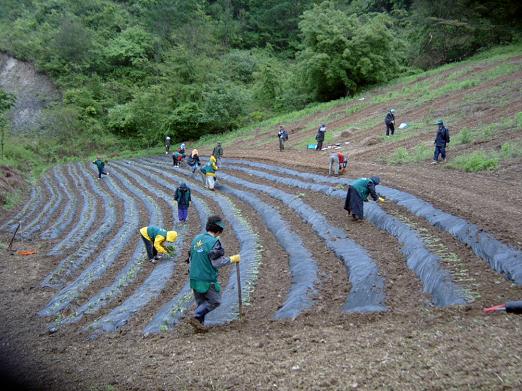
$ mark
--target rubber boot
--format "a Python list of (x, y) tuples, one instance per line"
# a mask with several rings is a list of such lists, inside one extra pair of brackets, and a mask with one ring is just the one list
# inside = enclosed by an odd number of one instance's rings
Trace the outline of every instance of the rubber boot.
[(195, 319), (196, 319), (203, 325), (206, 314), (210, 312), (207, 307), (206, 307), (202, 305), (197, 308), (195, 312)]

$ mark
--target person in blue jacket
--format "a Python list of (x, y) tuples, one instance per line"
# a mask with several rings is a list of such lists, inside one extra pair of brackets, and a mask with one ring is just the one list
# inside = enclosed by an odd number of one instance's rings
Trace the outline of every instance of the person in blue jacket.
[(186, 222), (188, 218), (188, 209), (191, 204), (191, 191), (184, 181), (176, 189), (174, 197), (174, 204), (177, 204), (178, 208), (178, 215), (179, 221)]
[(450, 141), (450, 137), (448, 129), (444, 125), (442, 120), (438, 120), (435, 124), (438, 125), (438, 129), (434, 143), (435, 149), (433, 161), (431, 164), (437, 164), (439, 155), (440, 155), (443, 162), (447, 161), (446, 160), (446, 149)]
[(362, 220), (364, 216), (363, 210), (364, 206), (363, 202), (370, 201), (370, 197), (375, 201), (380, 200), (378, 201), (384, 202), (385, 200), (381, 197), (377, 195), (375, 188), (376, 185), (380, 184), (380, 177), (375, 175), (369, 178), (360, 178), (352, 182), (349, 186), (345, 201), (344, 208), (350, 215), (351, 213), (353, 221)]

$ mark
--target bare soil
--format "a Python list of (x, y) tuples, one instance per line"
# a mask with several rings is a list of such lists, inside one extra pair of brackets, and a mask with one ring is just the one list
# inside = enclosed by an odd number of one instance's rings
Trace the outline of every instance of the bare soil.
[[(336, 138), (342, 148), (319, 151), (302, 148), (302, 141), (314, 135), (319, 124), (327, 121), (329, 133), (354, 126), (372, 115), (384, 116), (390, 106), (397, 108), (398, 122), (409, 122), (433, 116), (455, 118), (448, 124), (452, 136), (466, 126), (471, 128), (496, 123), (522, 110), (521, 88), (516, 86), (508, 104), (500, 106), (489, 100), (467, 108), (465, 115), (455, 116), (465, 97), (494, 90), (494, 81), (416, 107), (403, 100), (372, 105), (346, 116), (350, 103), (305, 121), (285, 124), (291, 135), (284, 152), (278, 152), (277, 129), (258, 129), (260, 134), (225, 144), (225, 173), (247, 180), (274, 187), (299, 197), (366, 250), (378, 266), (380, 275), (384, 278), (387, 311), (367, 313), (342, 312), (343, 304), (351, 287), (345, 267), (301, 217), (284, 204), (260, 192), (253, 192), (264, 202), (276, 208), (284, 222), (299, 236), (317, 264), (321, 281), (313, 306), (294, 319), (272, 320), (284, 302), (291, 283), (288, 256), (251, 206), (230, 197), (259, 239), (262, 253), (258, 279), (240, 321), (209, 327), (208, 333), (198, 333), (183, 320), (171, 331), (144, 335), (143, 330), (161, 307), (175, 296), (188, 278), (184, 257), (177, 259), (176, 273), (164, 290), (123, 327), (94, 338), (84, 328), (124, 301), (156, 266), (147, 262), (134, 286), (126, 288), (119, 299), (100, 311), (51, 333), (47, 327), (54, 319), (37, 315), (57, 291), (41, 287), (42, 280), (55, 269), (63, 257), (45, 254), (61, 239), (43, 240), (38, 236), (14, 241), (13, 251), (1, 250), (0, 288), (1, 296), (0, 357), (5, 379), (15, 389), (44, 390), (386, 390), (522, 390), (520, 340), (521, 316), (504, 312), (485, 313), (482, 309), (510, 301), (522, 300), (522, 288), (489, 267), (487, 263), (454, 238), (392, 202), (380, 204), (385, 211), (427, 235), (432, 243), (439, 243), (443, 266), (452, 272), (452, 279), (474, 296), (465, 306), (434, 307), (414, 272), (408, 268), (397, 239), (366, 221), (352, 222), (343, 209), (343, 200), (267, 181), (226, 166), (227, 159), (253, 161), (327, 176), (330, 152), (342, 152), (349, 157), (348, 169), (341, 177), (356, 178), (379, 174), (383, 184), (412, 194), (440, 209), (475, 224), (517, 250), (522, 250), (522, 160), (512, 160), (491, 171), (471, 173), (447, 169), (444, 164), (430, 165), (430, 160), (413, 164), (385, 165), (381, 158), (401, 147), (411, 150), (421, 142), (434, 139), (436, 126), (426, 126), (426, 132), (410, 138), (385, 139), (382, 122), (367, 130)], [(64, 311), (64, 317), (113, 280), (140, 239), (137, 235), (132, 242), (121, 248), (117, 262)], [(448, 160), (468, 150), (490, 149), (521, 140), (520, 129), (512, 128), (492, 135), (486, 142), (456, 145), (448, 150)], [(229, 255), (238, 252), (239, 244), (229, 228), (221, 238)], [(189, 213), (189, 237), (202, 230), (193, 207)], [(157, 199), (167, 227), (175, 223), (166, 203)], [(146, 225), (149, 217), (142, 200), (134, 197), (139, 209), (140, 224)], [(1, 226), (25, 206), (23, 201), (16, 209), (2, 211)], [(521, 83), (520, 71), (496, 82)], [(165, 182), (173, 171), (170, 157), (165, 155)], [(188, 148), (197, 147), (202, 156), (208, 156), (212, 149), (189, 142)], [(119, 225), (123, 224), (124, 206), (115, 202)], [(9, 244), (13, 233), (1, 230), (0, 243)], [(128, 179), (137, 187), (147, 179), (138, 175)], [(221, 213), (217, 204), (208, 197), (210, 210)], [(37, 250), (36, 254), (21, 256), (18, 250)], [(154, 191), (142, 186), (142, 190), (154, 200)], [(73, 180), (65, 168), (61, 171), (71, 185)], [(111, 175), (122, 175), (115, 162)], [(199, 181), (188, 179), (189, 186), (200, 186)], [(387, 94), (385, 89), (374, 91), (374, 95)], [(486, 66), (466, 72), (486, 71)], [(112, 237), (100, 244), (101, 251)], [(222, 279), (231, 271), (223, 268)]]

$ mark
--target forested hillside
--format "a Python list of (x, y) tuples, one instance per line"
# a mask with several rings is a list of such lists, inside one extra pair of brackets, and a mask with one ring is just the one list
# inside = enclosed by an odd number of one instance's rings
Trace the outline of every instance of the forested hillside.
[[(0, 50), (20, 59), (32, 62), (39, 70), (53, 79), (63, 94), (63, 104), (54, 105), (45, 121), (39, 122), (39, 145), (45, 145), (49, 162), (68, 155), (84, 156), (96, 149), (119, 148), (139, 149), (160, 143), (167, 134), (175, 141), (197, 139), (206, 134), (222, 133), (315, 103), (351, 96), (372, 86), (385, 83), (400, 75), (409, 74), (465, 58), (488, 47), (513, 42), (520, 37), (522, 6), (519, 1), (426, 0), (334, 1), (305, 0), (301, 1), (154, 0), (121, 1), (97, 0), (3, 0), (0, 5)], [(18, 139), (11, 144), (26, 147), (27, 141)], [(5, 129), (20, 130), (8, 123)]]

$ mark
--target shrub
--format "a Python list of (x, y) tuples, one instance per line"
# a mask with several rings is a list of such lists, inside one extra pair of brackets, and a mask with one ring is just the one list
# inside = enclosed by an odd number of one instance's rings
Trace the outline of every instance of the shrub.
[(482, 151), (478, 151), (468, 155), (463, 155), (456, 157), (454, 161), (447, 164), (447, 168), (448, 167), (472, 172), (495, 169), (498, 165), (499, 157)]
[(401, 147), (399, 147), (395, 152), (388, 157), (387, 162), (389, 164), (400, 164), (409, 162), (411, 159), (408, 152), (405, 148)]
[(464, 127), (457, 137), (458, 141), (463, 144), (469, 143), (471, 140), (471, 134), (467, 128), (465, 127)]

